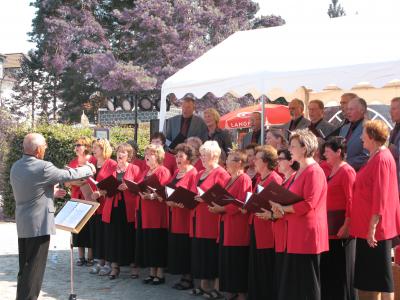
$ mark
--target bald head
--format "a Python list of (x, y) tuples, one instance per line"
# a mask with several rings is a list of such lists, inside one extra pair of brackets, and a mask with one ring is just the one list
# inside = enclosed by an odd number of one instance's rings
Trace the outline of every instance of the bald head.
[(36, 156), (40, 147), (44, 147), (46, 144), (45, 138), (40, 134), (38, 133), (30, 133), (25, 136), (23, 143), (23, 149), (25, 154), (32, 155)]

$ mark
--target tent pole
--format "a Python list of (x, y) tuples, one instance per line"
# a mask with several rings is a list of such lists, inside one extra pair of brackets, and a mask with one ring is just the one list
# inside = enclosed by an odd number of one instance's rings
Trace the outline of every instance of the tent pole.
[(264, 145), (265, 141), (265, 96), (263, 95), (261, 95), (261, 145)]

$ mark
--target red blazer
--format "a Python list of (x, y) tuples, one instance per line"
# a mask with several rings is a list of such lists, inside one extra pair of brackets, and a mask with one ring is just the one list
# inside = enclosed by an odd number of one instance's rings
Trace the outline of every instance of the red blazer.
[(326, 160), (321, 160), (319, 163), (320, 166), (324, 172), (325, 176), (328, 177), (330, 175), (332, 168), (327, 162)]
[(369, 224), (372, 215), (379, 215), (381, 218), (376, 228), (375, 237), (377, 241), (390, 239), (400, 234), (400, 215), (399, 198), (396, 169), (396, 165), (389, 149), (383, 149), (373, 156), (368, 163), (357, 172), (354, 188), (351, 216), (350, 229), (350, 234), (356, 237), (366, 239), (368, 234)]
[[(189, 226), (190, 220), (190, 210), (186, 208), (171, 207), (171, 225), (170, 232), (178, 234), (189, 234), (190, 224)], [(191, 191), (197, 193), (197, 182), (196, 178), (198, 173), (195, 167), (189, 171), (177, 182), (176, 187), (182, 187)], [(177, 169), (172, 177), (173, 180), (177, 175), (179, 170)]]
[[(223, 222), (224, 230), (224, 237), (223, 246), (248, 246), (250, 237), (248, 222), (248, 213), (244, 214), (240, 211), (238, 207), (232, 204), (230, 204), (226, 206), (225, 205), (226, 211), (224, 215), (220, 216), (220, 221)], [(252, 182), (250, 178), (247, 174), (241, 174), (227, 189), (227, 191), (233, 196), (244, 203), (246, 198), (247, 192), (252, 192)]]
[[(80, 199), (84, 199), (84, 198), (79, 186), (72, 185), (71, 188), (71, 198)], [(76, 168), (79, 167), (78, 158), (75, 158), (67, 165), (72, 168)], [(88, 161), (90, 163), (91, 163), (95, 165), (96, 163), (96, 159), (92, 156), (91, 155)]]
[[(209, 212), (207, 204), (202, 202), (193, 210), (191, 211), (190, 234), (191, 237), (213, 239), (217, 240), (218, 234), (219, 215)], [(207, 191), (210, 188), (215, 184), (218, 183), (222, 186), (225, 186), (230, 177), (226, 170), (220, 166), (211, 171), (207, 177), (202, 183), (200, 187), (203, 191)], [(204, 173), (204, 170), (197, 174), (196, 183), (198, 184), (202, 174)], [(195, 231), (194, 233), (193, 223), (195, 223)]]
[(203, 170), (205, 170), (205, 169), (202, 163), (201, 159), (198, 159), (194, 165), (194, 166), (197, 170), (199, 172)]
[(170, 174), (174, 174), (177, 169), (176, 159), (174, 155), (168, 152), (165, 152), (165, 156), (163, 164), (170, 172)]
[[(275, 246), (275, 252), (280, 253), (284, 252), (286, 250), (287, 230), (288, 226), (287, 225), (288, 222), (286, 218), (286, 215), (284, 215), (283, 218), (279, 219), (274, 222), (273, 223), (273, 230)], [(281, 185), (287, 189), (292, 181), (296, 174), (297, 173), (294, 173)]]
[(287, 253), (302, 254), (317, 254), (329, 250), (329, 245), (326, 207), (327, 189), (327, 184), (325, 175), (319, 164), (315, 163), (306, 168), (292, 184), (289, 189), (292, 192), (301, 196), (304, 200), (293, 205), (295, 213), (287, 214), (286, 216), (288, 223), (286, 242), (287, 248)]
[[(113, 207), (118, 207), (118, 201), (122, 200), (122, 194), (123, 192), (124, 198), (126, 211), (127, 221), (131, 223), (135, 222), (135, 214), (137, 203), (140, 196), (133, 194), (128, 190), (124, 190), (126, 191), (119, 193), (113, 197), (107, 197), (104, 205), (102, 217), (102, 221), (106, 223), (110, 223), (111, 219), (111, 214)], [(129, 164), (123, 177), (125, 179), (133, 181), (138, 182), (142, 181), (141, 173), (139, 167), (133, 164)], [(116, 169), (117, 165), (113, 173), (114, 177), (117, 177)]]
[[(104, 163), (101, 168), (98, 172), (96, 177), (96, 181), (98, 182), (108, 177), (113, 174), (117, 165), (117, 162), (111, 159), (107, 159)], [(96, 200), (100, 203), (100, 207), (96, 210), (96, 214), (102, 214), (103, 209), (105, 202), (105, 197), (101, 197)]]
[[(356, 176), (356, 171), (348, 164), (344, 164), (328, 181), (327, 204), (327, 211), (346, 210), (346, 217), (350, 217), (351, 206), (353, 195), (353, 189)], [(335, 234), (334, 236), (330, 236), (330, 238), (337, 238)]]
[[(250, 214), (250, 224), (254, 224), (254, 228), (256, 243), (256, 249), (265, 249), (274, 248), (274, 237), (272, 227), (272, 222), (269, 220), (264, 220), (257, 217), (253, 214)], [(279, 184), (282, 184), (283, 179), (276, 171), (272, 171), (268, 177), (262, 185), (264, 187), (268, 186), (271, 182), (275, 182)], [(256, 192), (257, 185), (259, 184), (261, 180), (260, 176), (259, 176), (255, 186), (254, 192)]]
[[(157, 200), (150, 200), (140, 199), (141, 203), (142, 221), (142, 229), (159, 228), (168, 228), (167, 209), (165, 202), (160, 202)], [(158, 179), (161, 185), (166, 185), (170, 180), (170, 173), (168, 169), (163, 166), (159, 166), (153, 173)]]

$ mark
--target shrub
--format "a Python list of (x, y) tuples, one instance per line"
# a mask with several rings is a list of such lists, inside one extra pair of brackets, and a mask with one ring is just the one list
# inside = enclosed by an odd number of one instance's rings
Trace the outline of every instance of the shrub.
[[(36, 128), (35, 132), (41, 133), (46, 139), (48, 146), (45, 157), (45, 160), (51, 161), (57, 167), (62, 168), (68, 164), (74, 157), (74, 143), (76, 139), (82, 136), (93, 137), (93, 130), (88, 128), (78, 128), (67, 125), (58, 124), (54, 125), (41, 125)], [(10, 129), (7, 133), (7, 138), (1, 141), (7, 141), (4, 145), (5, 151), (2, 151), (3, 156), (3, 167), (0, 171), (1, 186), (3, 187), (0, 191), (3, 201), (3, 208), (5, 216), (14, 217), (15, 204), (10, 183), (10, 169), (14, 162), (21, 158), (22, 154), (22, 144), (24, 136), (31, 131), (28, 127), (20, 126), (21, 127)], [(110, 131), (110, 143), (114, 146), (133, 138), (135, 133), (132, 128), (113, 127)], [(149, 140), (149, 128), (146, 124), (142, 124), (139, 129), (138, 139), (139, 149), (139, 154), (142, 154), (144, 148), (147, 144)]]

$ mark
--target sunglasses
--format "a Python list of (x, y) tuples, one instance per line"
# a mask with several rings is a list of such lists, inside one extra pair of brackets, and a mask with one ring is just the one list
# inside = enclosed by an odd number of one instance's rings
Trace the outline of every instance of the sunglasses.
[(85, 146), (83, 144), (75, 144), (75, 147)]

